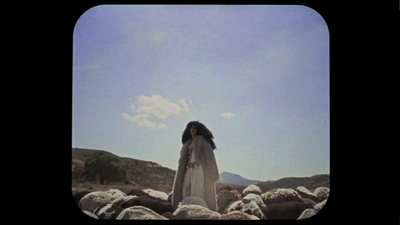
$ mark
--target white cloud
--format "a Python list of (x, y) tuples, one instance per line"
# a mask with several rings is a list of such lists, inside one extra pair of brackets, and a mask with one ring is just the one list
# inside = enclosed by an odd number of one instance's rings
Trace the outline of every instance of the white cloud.
[(133, 117), (126, 113), (122, 113), (121, 116), (126, 119), (134, 122), (138, 124), (139, 126), (144, 127), (161, 130), (160, 129), (166, 128), (166, 125), (162, 123), (159, 123), (153, 122), (148, 119), (146, 119), (150, 116), (146, 114), (138, 114), (134, 116)]
[(230, 118), (234, 117), (235, 115), (233, 113), (229, 112), (224, 112), (226, 113), (222, 113), (221, 116), (221, 117)]
[(182, 99), (178, 101), (182, 106), (183, 108), (182, 109), (184, 113), (188, 113), (190, 110), (190, 108), (188, 104)]
[(158, 122), (154, 122), (150, 120), (150, 117), (153, 116), (159, 119), (166, 119), (172, 116), (179, 116), (184, 114), (190, 112), (190, 106), (182, 99), (177, 101), (177, 103), (173, 102), (169, 98), (164, 98), (160, 95), (156, 95), (146, 96), (142, 95), (137, 97), (138, 107), (131, 105), (131, 109), (133, 110), (137, 108), (136, 112), (139, 114), (132, 116), (126, 113), (122, 113), (121, 116), (125, 119), (132, 121), (136, 123), (140, 126), (145, 127), (156, 129), (161, 129), (166, 128), (165, 124)]
[(182, 113), (186, 113), (190, 111), (189, 106), (183, 99), (178, 101), (179, 104), (170, 101), (170, 100), (159, 95), (145, 96), (144, 97), (143, 95), (138, 97), (139, 108), (136, 112), (142, 113), (146, 113), (157, 117), (158, 118), (165, 119), (173, 115), (182, 115)]

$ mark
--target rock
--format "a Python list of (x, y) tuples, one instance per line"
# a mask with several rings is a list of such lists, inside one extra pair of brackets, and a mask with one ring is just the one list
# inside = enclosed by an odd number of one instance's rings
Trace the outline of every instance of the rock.
[(127, 208), (133, 206), (143, 206), (152, 210), (160, 215), (166, 212), (172, 212), (176, 209), (172, 206), (171, 202), (164, 201), (158, 198), (153, 197), (148, 195), (144, 195), (133, 198), (127, 201), (122, 204), (121, 205), (122, 208)]
[(245, 196), (250, 193), (255, 193), (253, 194), (261, 195), (262, 191), (261, 190), (258, 186), (254, 185), (250, 185), (248, 186), (244, 189), (242, 193), (243, 195), (244, 196)]
[(168, 195), (167, 200), (168, 202), (172, 202), (172, 192), (173, 194), (172, 190)]
[(314, 207), (317, 203), (316, 202), (312, 200), (307, 198), (303, 198), (303, 200), (302, 198), (303, 202), (311, 206), (312, 207)]
[(216, 192), (218, 193), (223, 190), (227, 190), (231, 191), (229, 190), (234, 190), (231, 186), (226, 184), (220, 183), (219, 182), (216, 186)]
[(236, 190), (230, 190), (230, 192), (234, 194), (238, 199), (242, 199), (242, 195)]
[(219, 220), (259, 220), (261, 219), (253, 215), (250, 215), (244, 212), (238, 211), (233, 211), (226, 214), (222, 214), (218, 219)]
[(320, 211), (325, 205), (327, 201), (327, 199), (325, 199), (325, 200), (315, 205), (314, 208), (315, 209), (318, 211)]
[(112, 204), (107, 204), (107, 205), (100, 209), (97, 213), (98, 218), (100, 219), (104, 219), (108, 220), (112, 219), (112, 220), (116, 219), (118, 215), (122, 212), (123, 209), (116, 205)]
[(168, 219), (147, 208), (142, 206), (133, 206), (123, 210), (118, 216), (116, 219), (119, 220), (166, 220)]
[(80, 199), (91, 192), (92, 191), (78, 191), (80, 192), (76, 192), (73, 196), (74, 199), (77, 205), (79, 204)]
[(110, 189), (106, 191), (105, 192), (116, 198), (123, 196), (125, 196), (127, 195), (123, 192), (117, 189)]
[(233, 192), (228, 190), (223, 190), (218, 193), (217, 202), (218, 208), (218, 212), (220, 213), (223, 213), (225, 209), (230, 203), (234, 201), (239, 200), (238, 196)]
[(319, 187), (314, 190), (314, 193), (319, 200), (318, 202), (320, 202), (328, 198), (329, 196), (330, 188), (324, 187)]
[(164, 217), (166, 218), (169, 219), (171, 218), (173, 213), (171, 212), (166, 212), (160, 215)]
[(228, 213), (234, 211), (238, 211), (247, 213), (247, 214), (256, 216), (260, 219), (265, 221), (266, 217), (258, 204), (254, 201), (248, 200), (250, 199), (245, 199), (245, 201), (244, 203), (243, 199), (231, 203), (225, 210), (224, 213)]
[(305, 209), (299, 217), (298, 220), (309, 218), (313, 216), (319, 212), (325, 205), (327, 201), (327, 199), (325, 199), (325, 200), (317, 204), (312, 208)]
[(251, 201), (255, 201), (259, 206), (263, 206), (265, 205), (263, 201), (262, 200), (261, 196), (251, 193), (247, 195), (241, 200), (246, 203), (247, 202)]
[(138, 188), (133, 188), (126, 194), (129, 195), (133, 195), (138, 196), (149, 195), (146, 193), (142, 190)]
[(301, 197), (303, 198), (307, 198), (312, 200), (316, 202), (320, 201), (319, 200), (317, 196), (313, 193), (303, 186), (300, 186), (296, 188), (296, 190)]
[(142, 191), (153, 197), (158, 198), (162, 200), (167, 201), (168, 197), (168, 195), (164, 192), (151, 189), (145, 189)]
[(302, 199), (302, 198), (295, 190), (287, 188), (277, 188), (279, 189), (274, 189), (263, 194), (261, 196), (264, 203), (269, 206), (271, 204), (275, 203), (279, 203), (289, 201), (296, 201), (303, 202)]
[(195, 196), (190, 196), (186, 197), (182, 200), (178, 206), (179, 207), (185, 205), (198, 205), (202, 206), (206, 208), (208, 208), (208, 207), (206, 203), (202, 198)]
[(112, 201), (112, 204), (119, 207), (122, 207), (123, 204), (134, 198), (138, 198), (137, 196), (131, 195), (124, 195), (126, 196), (121, 196)]
[(241, 200), (245, 203), (250, 202), (248, 201), (253, 201), (257, 204), (264, 215), (266, 217), (268, 213), (268, 209), (267, 204), (266, 206), (262, 200), (261, 196), (251, 193), (247, 195)]
[(78, 204), (78, 205), (81, 210), (85, 210), (94, 213), (102, 208), (108, 204), (110, 204), (116, 199), (121, 197), (126, 196), (124, 193), (116, 189), (110, 189), (110, 190), (103, 192), (105, 191), (99, 191), (91, 192), (86, 195), (82, 197)]
[(93, 213), (85, 210), (84, 210), (81, 211), (86, 214), (88, 216), (95, 219), (100, 219), (97, 217), (98, 216)]
[(316, 215), (318, 211), (312, 208), (307, 208), (309, 209), (305, 209), (302, 213), (297, 219), (298, 220), (306, 219), (311, 217), (315, 215), (315, 213)]
[(101, 208), (108, 204), (112, 202), (113, 201), (108, 198), (110, 198), (109, 194), (102, 191), (97, 191), (95, 192), (91, 192), (82, 197), (78, 204), (79, 208), (83, 211), (87, 211), (92, 213), (99, 208)]
[(309, 207), (309, 205), (303, 202), (295, 201), (289, 201), (285, 202), (275, 203), (268, 205), (268, 219), (275, 220), (295, 220), (299, 218), (299, 217), (305, 209)]
[(199, 205), (182, 205), (175, 210), (172, 215), (171, 220), (214, 220), (218, 219), (221, 215), (220, 213), (216, 212), (213, 211), (209, 209)]

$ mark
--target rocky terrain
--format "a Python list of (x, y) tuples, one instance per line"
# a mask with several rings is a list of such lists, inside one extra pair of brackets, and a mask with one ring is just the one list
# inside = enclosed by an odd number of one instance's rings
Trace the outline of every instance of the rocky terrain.
[(212, 211), (208, 209), (206, 204), (201, 198), (195, 197), (189, 197), (184, 199), (177, 208), (173, 207), (170, 201), (171, 195), (164, 192), (151, 189), (142, 189), (134, 188), (126, 193), (116, 189), (110, 189), (106, 191), (95, 191), (91, 192), (87, 191), (74, 193), (74, 198), (82, 212), (91, 217), (96, 219), (115, 220), (186, 220), (190, 219), (201, 220), (279, 220), (284, 219), (295, 220), (306, 219), (318, 213), (324, 206), (329, 196), (330, 189), (326, 187), (318, 187), (312, 192), (303, 186), (300, 186), (295, 189), (287, 188), (277, 188), (263, 193), (257, 185), (249, 185), (240, 192), (228, 185), (220, 188), (217, 194), (218, 212)]
[(203, 200), (195, 197), (185, 198), (178, 207), (174, 208), (170, 201), (170, 194), (175, 171), (152, 162), (116, 156), (127, 169), (127, 180), (121, 183), (113, 183), (102, 185), (84, 180), (81, 175), (84, 169), (84, 162), (87, 157), (102, 150), (72, 148), (72, 193), (77, 206), (87, 215), (96, 219), (117, 220), (165, 220), (198, 219), (227, 220), (274, 220), (287, 219), (294, 220), (307, 218), (316, 214), (323, 208), (329, 195), (329, 175), (318, 175), (300, 178), (294, 177), (284, 178), (274, 181), (261, 182), (247, 179), (237, 174), (226, 172), (221, 173), (222, 182), (216, 184), (218, 212), (210, 211)]
[[(118, 158), (121, 163), (127, 168), (126, 175), (127, 173), (127, 179), (123, 185), (137, 186), (142, 187), (150, 187), (158, 190), (162, 190), (167, 192), (171, 190), (172, 185), (175, 174), (175, 170), (170, 169), (162, 166), (154, 162), (147, 161), (129, 158), (127, 157), (120, 157), (109, 152), (107, 152)], [(72, 177), (73, 185), (80, 183), (84, 183), (79, 181), (80, 177), (84, 170), (84, 163), (86, 158), (97, 152), (106, 152), (108, 151), (96, 150), (92, 149), (72, 148)]]

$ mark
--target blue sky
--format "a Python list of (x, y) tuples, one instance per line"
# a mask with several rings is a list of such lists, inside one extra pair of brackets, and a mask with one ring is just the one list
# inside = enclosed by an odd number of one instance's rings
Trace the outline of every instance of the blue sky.
[(188, 121), (198, 120), (206, 125), (214, 134), (217, 147), (215, 153), (220, 172), (227, 171), (239, 174), (249, 179), (268, 180), (292, 176), (298, 177), (329, 173), (329, 31), (324, 19), (313, 9), (301, 6), (116, 6), (103, 5), (89, 9), (77, 20), (73, 35), (73, 96), (72, 147), (100, 149), (109, 151), (117, 155), (156, 162), (172, 169), (177, 169), (182, 133)]

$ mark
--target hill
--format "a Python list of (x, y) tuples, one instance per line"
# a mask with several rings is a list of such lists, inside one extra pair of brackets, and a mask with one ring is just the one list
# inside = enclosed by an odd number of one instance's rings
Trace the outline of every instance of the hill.
[(290, 188), (295, 189), (300, 186), (303, 186), (310, 190), (312, 190), (318, 187), (330, 187), (330, 179), (329, 175), (325, 174), (316, 175), (309, 177), (288, 177), (276, 180), (276, 181), (271, 180), (267, 181), (263, 181), (251, 180), (245, 178), (240, 175), (224, 171), (220, 174), (221, 176), (221, 183), (226, 184), (232, 184), (246, 187), (249, 185), (254, 184), (260, 187), (264, 191), (271, 190), (277, 188)]
[[(121, 164), (125, 165), (126, 169), (127, 176), (125, 184), (129, 184), (135, 186), (139, 186), (145, 188), (149, 188), (170, 190), (172, 186), (173, 181), (175, 174), (175, 170), (170, 169), (153, 162), (129, 158), (127, 157), (120, 157), (111, 153), (109, 153), (115, 156), (120, 160)], [(72, 148), (72, 177), (73, 183), (83, 183), (81, 176), (84, 170), (84, 163), (87, 157), (97, 152), (107, 152), (107, 151), (88, 149), (76, 148)]]
[(330, 176), (327, 174), (319, 174), (321, 175), (316, 175), (309, 177), (291, 177), (283, 178), (272, 182), (266, 181), (268, 182), (262, 182), (255, 184), (258, 186), (263, 190), (270, 190), (276, 188), (290, 188), (295, 189), (300, 186), (303, 186), (310, 190), (313, 190), (318, 187), (330, 187)]
[(254, 180), (250, 180), (243, 177), (237, 174), (232, 173), (224, 171), (220, 175), (221, 179), (221, 183), (226, 184), (235, 184), (245, 186), (252, 184), (260, 183), (261, 181)]

